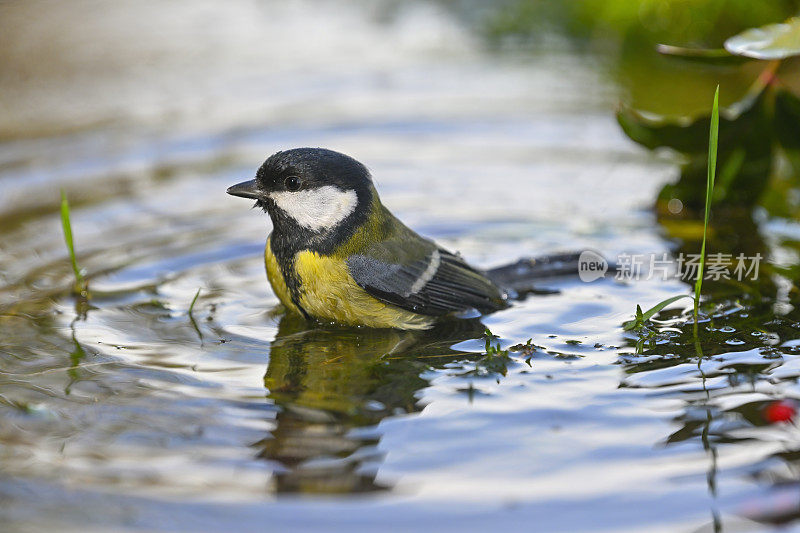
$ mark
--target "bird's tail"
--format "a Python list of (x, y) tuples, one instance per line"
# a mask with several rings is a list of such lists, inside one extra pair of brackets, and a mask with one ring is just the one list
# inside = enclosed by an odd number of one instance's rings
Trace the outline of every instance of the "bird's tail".
[(516, 262), (487, 270), (486, 275), (497, 285), (515, 292), (520, 296), (533, 292), (538, 292), (541, 288), (536, 286), (542, 281), (557, 277), (570, 276), (577, 276), (579, 272), (579, 265), (581, 253), (566, 253), (532, 258), (522, 258)]

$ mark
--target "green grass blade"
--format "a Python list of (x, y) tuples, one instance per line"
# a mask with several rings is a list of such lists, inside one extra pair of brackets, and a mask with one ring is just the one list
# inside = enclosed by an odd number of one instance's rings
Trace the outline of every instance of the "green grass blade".
[(684, 294), (668, 298), (660, 302), (645, 312), (642, 313), (640, 308), (637, 304), (637, 318), (634, 320), (627, 321), (623, 323), (623, 328), (625, 331), (636, 329), (637, 325), (642, 324), (669, 305), (683, 298), (692, 298), (692, 295)]
[(188, 317), (191, 324), (198, 336), (202, 347), (204, 343), (203, 339), (203, 335), (193, 315), (194, 309), (199, 297), (201, 292), (201, 288), (198, 288), (192, 300), (188, 310)]
[(65, 241), (70, 258), (72, 267), (75, 277), (75, 291), (79, 293), (83, 292), (85, 285), (85, 280), (78, 265), (75, 252), (73, 235), (71, 226), (70, 215), (70, 210), (67, 198), (65, 193), (62, 189), (61, 194), (61, 207), (60, 207), (62, 227)]
[(198, 299), (201, 292), (201, 288), (198, 288), (198, 289), (192, 300), (188, 310), (188, 316), (192, 316), (195, 305)]
[(718, 140), (719, 128), (719, 106), (718, 102), (719, 92), (719, 86), (717, 86), (713, 103), (710, 127), (709, 138), (708, 167), (703, 237), (701, 249), (701, 254), (698, 272), (698, 277), (695, 284), (695, 291), (694, 314), (695, 322), (697, 321), (699, 304), (704, 274), (704, 267), (707, 236), (710, 212), (716, 172)]

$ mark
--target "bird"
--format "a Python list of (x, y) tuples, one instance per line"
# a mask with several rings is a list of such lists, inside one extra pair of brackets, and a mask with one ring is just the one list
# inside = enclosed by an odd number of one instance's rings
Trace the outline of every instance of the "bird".
[(252, 200), (270, 216), (273, 228), (266, 241), (264, 257), (268, 280), (274, 292), (287, 311), (313, 321), (350, 326), (407, 330), (427, 330), (444, 320), (481, 316), (509, 307), (511, 300), (518, 297), (514, 282), (561, 272), (566, 264), (569, 271), (571, 256), (554, 256), (545, 260), (527, 259), (487, 272), (468, 264), (460, 255), (451, 252), (409, 228), (382, 204), (368, 167), (348, 155), (324, 148), (295, 148), (274, 153), (258, 169), (254, 178), (229, 187), (227, 194)]

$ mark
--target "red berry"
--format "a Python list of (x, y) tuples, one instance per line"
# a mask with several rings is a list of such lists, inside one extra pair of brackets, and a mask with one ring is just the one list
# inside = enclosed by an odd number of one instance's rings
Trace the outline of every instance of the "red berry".
[(790, 422), (794, 418), (797, 412), (797, 403), (792, 400), (781, 400), (779, 401), (774, 401), (765, 406), (763, 410), (764, 417), (768, 423)]

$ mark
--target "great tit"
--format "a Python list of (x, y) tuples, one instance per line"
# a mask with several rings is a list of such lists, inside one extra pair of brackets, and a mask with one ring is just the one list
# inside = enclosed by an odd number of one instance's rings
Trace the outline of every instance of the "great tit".
[[(483, 271), (469, 265), (461, 258), (414, 232), (393, 215), (381, 202), (368, 169), (363, 164), (344, 154), (322, 148), (299, 148), (274, 153), (258, 169), (255, 179), (228, 187), (228, 194), (255, 200), (271, 217), (273, 229), (266, 242), (265, 257), (267, 276), (276, 295), (287, 309), (306, 318), (349, 325), (410, 330), (431, 328), (436, 322), (446, 317), (471, 316), (490, 313), (507, 307), (511, 292), (498, 285)], [(533, 264), (534, 259), (497, 270), (501, 276)]]

